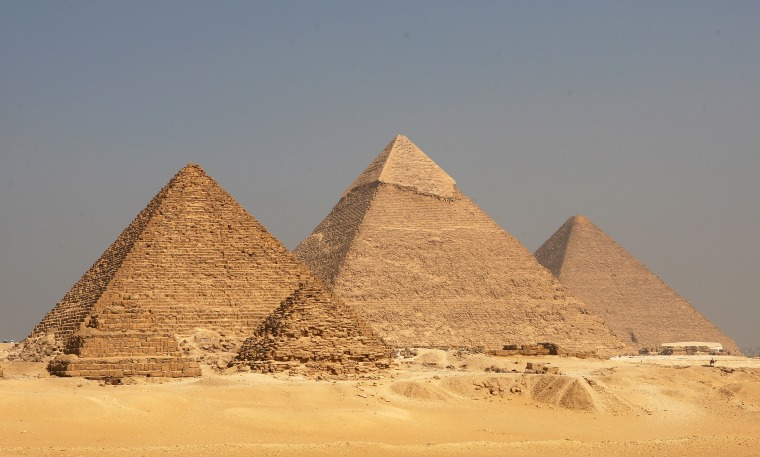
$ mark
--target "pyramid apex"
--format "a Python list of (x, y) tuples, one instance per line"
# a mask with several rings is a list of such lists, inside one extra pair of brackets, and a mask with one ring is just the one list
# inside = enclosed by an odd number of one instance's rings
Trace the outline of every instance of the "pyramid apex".
[(592, 223), (590, 219), (587, 217), (581, 214), (576, 214), (569, 219), (569, 223), (570, 222), (574, 224), (585, 224)]
[(171, 182), (176, 182), (176, 180), (184, 181), (196, 177), (208, 177), (208, 176), (204, 169), (199, 165), (191, 162), (184, 166), (177, 172)]
[(398, 134), (363, 172), (359, 176), (352, 184), (344, 194), (345, 195), (357, 187), (376, 182), (393, 185), (404, 188), (409, 188), (419, 193), (451, 198), (456, 193), (456, 182), (421, 150), (406, 136)]
[(193, 170), (201, 172), (205, 174), (205, 170), (198, 164), (191, 162), (190, 162), (184, 167), (179, 171), (188, 171)]

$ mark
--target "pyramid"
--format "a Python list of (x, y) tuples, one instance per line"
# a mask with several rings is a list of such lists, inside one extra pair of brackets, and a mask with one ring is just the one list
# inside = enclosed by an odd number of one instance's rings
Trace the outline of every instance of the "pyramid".
[(330, 213), (294, 251), (333, 292), (358, 312), (387, 343), (397, 347), (421, 347), (502, 349), (506, 344), (519, 345), (546, 342), (557, 344), (566, 352), (613, 352), (624, 346), (598, 318), (590, 314), (580, 301), (568, 295), (565, 288), (515, 239), (501, 228), (471, 200), (459, 191), (453, 179), (404, 136), (397, 136), (350, 186)]
[[(190, 164), (178, 172), (61, 300), (35, 328), (26, 343), (30, 349), (35, 339), (54, 340), (53, 354), (63, 352), (82, 357), (105, 356), (109, 351), (91, 352), (89, 346), (108, 347), (100, 340), (109, 339), (109, 344), (128, 348), (115, 354), (140, 354), (140, 350), (128, 349), (145, 339), (163, 338), (152, 342), (166, 354), (175, 353), (176, 338), (193, 334), (198, 328), (236, 336), (241, 341), (252, 333), (266, 316), (305, 279), (310, 277), (307, 268), (197, 165)], [(116, 334), (123, 334), (124, 341), (116, 342)], [(172, 345), (166, 338), (175, 340)]]
[(645, 266), (587, 218), (579, 215), (570, 218), (534, 253), (539, 262), (551, 271), (572, 293), (580, 298), (613, 329), (622, 340), (634, 348), (656, 348), (667, 342), (680, 341), (718, 341), (729, 352), (738, 354), (739, 350), (735, 342), (724, 334), (719, 329)]
[(92, 312), (82, 327), (73, 333), (63, 349), (64, 355), (59, 355), (48, 363), (48, 371), (52, 374), (60, 376), (77, 376), (91, 378), (121, 378), (125, 376), (179, 377), (201, 376), (199, 363), (193, 359), (183, 356), (173, 335), (154, 331), (152, 327), (154, 323), (152, 312), (133, 305), (111, 305)]
[(325, 287), (317, 281), (310, 281), (303, 284), (276, 309), (262, 324), (253, 336), (245, 341), (238, 356), (232, 364), (248, 366), (254, 370), (267, 373), (286, 371), (311, 377), (350, 378), (374, 373), (389, 366), (392, 358), (391, 350), (372, 332), (371, 328), (358, 317), (355, 312), (327, 291)]

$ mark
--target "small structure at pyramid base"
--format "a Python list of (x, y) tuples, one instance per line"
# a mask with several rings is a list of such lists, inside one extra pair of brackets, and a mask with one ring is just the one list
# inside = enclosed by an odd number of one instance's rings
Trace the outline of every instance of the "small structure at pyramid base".
[(90, 378), (118, 378), (130, 376), (163, 377), (194, 377), (202, 375), (198, 362), (190, 358), (182, 357), (176, 340), (171, 334), (152, 333), (153, 317), (151, 311), (143, 308), (122, 305), (109, 307), (92, 314), (89, 319), (68, 341), (63, 350), (64, 354), (57, 356), (49, 362), (47, 369), (52, 375), (63, 376), (76, 376)]
[(689, 342), (682, 342), (662, 343), (660, 347), (654, 349), (654, 350), (647, 348), (647, 354), (656, 353), (662, 355), (718, 355), (725, 354), (723, 347), (719, 342), (697, 342), (691, 341)]
[(238, 356), (231, 364), (243, 370), (249, 369), (264, 373), (288, 372), (292, 375), (300, 375), (310, 378), (350, 379), (370, 376), (390, 367), (392, 360), (392, 350), (346, 305), (330, 294), (322, 284), (316, 281), (309, 281), (304, 283), (275, 310), (262, 324), (253, 336), (245, 341)]

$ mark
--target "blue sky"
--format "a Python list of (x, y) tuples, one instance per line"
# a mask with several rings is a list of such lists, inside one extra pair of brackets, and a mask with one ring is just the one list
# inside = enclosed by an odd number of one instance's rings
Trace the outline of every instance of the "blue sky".
[(760, 274), (760, 183), (760, 3), (724, 1), (558, 2), (183, 2), (3, 1), (0, 7), (0, 338), (23, 338), (177, 170), (189, 162), (197, 162), (291, 249), (323, 219), (352, 180), (398, 132), (407, 135), (458, 182), (459, 187), (506, 229), (533, 251), (572, 214), (584, 213), (742, 345), (759, 345), (760, 304), (753, 286)]

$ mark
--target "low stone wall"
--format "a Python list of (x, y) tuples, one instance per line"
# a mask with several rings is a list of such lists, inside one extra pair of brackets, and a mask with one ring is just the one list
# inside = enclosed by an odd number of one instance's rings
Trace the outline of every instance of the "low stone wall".
[(81, 358), (69, 355), (70, 356), (60, 356), (50, 362), (47, 369), (52, 375), (72, 377), (99, 378), (135, 376), (180, 378), (178, 377), (197, 377), (201, 375), (199, 363), (189, 358), (169, 357), (108, 358)]
[(179, 352), (176, 340), (172, 335), (156, 335), (145, 333), (109, 333), (105, 334), (76, 335), (71, 338), (70, 343), (64, 352), (68, 354), (75, 354), (81, 357), (99, 358), (108, 357), (160, 356), (173, 355), (178, 356)]

